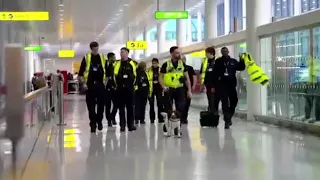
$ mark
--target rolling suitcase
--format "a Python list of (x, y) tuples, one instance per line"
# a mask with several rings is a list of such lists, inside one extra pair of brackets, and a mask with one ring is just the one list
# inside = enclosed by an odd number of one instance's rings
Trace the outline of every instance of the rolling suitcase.
[(219, 115), (214, 113), (215, 112), (209, 111), (201, 111), (200, 114), (200, 125), (203, 127), (217, 127), (219, 123)]

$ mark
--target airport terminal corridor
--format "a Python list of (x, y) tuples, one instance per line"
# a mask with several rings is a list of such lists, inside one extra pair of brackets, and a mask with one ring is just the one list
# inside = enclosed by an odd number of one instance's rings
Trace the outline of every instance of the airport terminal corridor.
[[(190, 112), (189, 125), (183, 125), (183, 134), (181, 139), (164, 137), (159, 124), (150, 125), (148, 120), (146, 125), (139, 125), (137, 131), (133, 132), (120, 133), (119, 128), (108, 128), (106, 122), (102, 132), (90, 133), (88, 126), (87, 112), (84, 97), (78, 96), (67, 96), (64, 101), (65, 109), (65, 127), (60, 127), (52, 124), (42, 129), (37, 143), (25, 168), (22, 179), (36, 179), (59, 180), (71, 179), (84, 180), (121, 180), (125, 179), (144, 180), (154, 180), (173, 179), (200, 180), (223, 179), (230, 180), (234, 179), (241, 180), (299, 180), (303, 179), (314, 180), (318, 179), (320, 166), (319, 152), (320, 148), (320, 139), (316, 137), (286, 130), (267, 125), (249, 122), (234, 118), (234, 124), (230, 130), (224, 130), (222, 120), (218, 129), (208, 128), (201, 128), (198, 121), (199, 117), (199, 110), (192, 108)], [(26, 146), (29, 141), (23, 141), (21, 147)]]

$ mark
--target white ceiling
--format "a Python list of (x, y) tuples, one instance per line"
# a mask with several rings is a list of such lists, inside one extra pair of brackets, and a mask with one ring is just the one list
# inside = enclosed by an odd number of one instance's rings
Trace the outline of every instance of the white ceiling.
[[(50, 12), (50, 21), (46, 22), (37, 22), (31, 24), (30, 29), (33, 35), (33, 39), (28, 44), (39, 44), (39, 36), (44, 38), (40, 40), (40, 44), (45, 45), (45, 50), (39, 54), (42, 56), (52, 58), (56, 57), (58, 49), (66, 49), (75, 48), (77, 54), (85, 54), (89, 49), (89, 43), (94, 40), (98, 41), (104, 53), (114, 50), (124, 44), (129, 39), (133, 39), (143, 32), (144, 28), (151, 29), (157, 24), (154, 18), (154, 13), (157, 9), (157, 0), (21, 0), (23, 4), (24, 9), (33, 10), (45, 10)], [(159, 0), (160, 5), (159, 10), (184, 10), (183, 0)], [(72, 24), (73, 28), (72, 34), (58, 33), (61, 26), (66, 29), (67, 24)], [(205, 1), (199, 0), (186, 0), (186, 9), (187, 9)]]

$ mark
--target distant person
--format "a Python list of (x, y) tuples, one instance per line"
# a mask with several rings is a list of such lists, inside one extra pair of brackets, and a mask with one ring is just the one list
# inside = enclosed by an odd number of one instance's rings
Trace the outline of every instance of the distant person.
[[(186, 64), (186, 58), (185, 56), (182, 56), (182, 61), (187, 65), (185, 66), (186, 68), (189, 76), (190, 82), (190, 84), (193, 92), (195, 89), (195, 88), (197, 81), (197, 77), (195, 72), (192, 66)], [(185, 110), (181, 118), (181, 123), (186, 124), (188, 124), (188, 114), (191, 103), (191, 98), (188, 97), (188, 90), (187, 83), (184, 83), (185, 93), (186, 104), (185, 105)]]
[(237, 71), (241, 71), (245, 70), (245, 65), (244, 60), (237, 61), (237, 60), (229, 56), (229, 51), (227, 47), (222, 47), (221, 52), (222, 56), (214, 61), (215, 63), (213, 71), (214, 75), (212, 89), (216, 93), (215, 108), (218, 109), (219, 103), (221, 100), (222, 104), (222, 108), (224, 116), (225, 125), (225, 129), (229, 129), (232, 124), (232, 118), (235, 112), (236, 107), (238, 102), (238, 97), (236, 88), (237, 86), (237, 79), (236, 75)]
[(120, 53), (121, 57), (120, 61), (116, 61), (114, 64), (113, 73), (116, 86), (116, 92), (119, 99), (117, 104), (119, 109), (120, 119), (120, 131), (123, 132), (126, 130), (127, 125), (128, 131), (134, 131), (136, 130), (136, 126), (134, 124), (134, 93), (135, 87), (134, 87), (136, 79), (137, 74), (136, 69), (136, 64), (132, 59), (128, 57), (129, 52), (129, 48), (124, 47), (120, 49)]
[(39, 87), (39, 89), (45, 87), (46, 87), (46, 80), (43, 74), (44, 73), (40, 73), (36, 81), (36, 85), (38, 89)]
[(148, 97), (150, 97), (152, 93), (152, 81), (150, 82), (148, 75), (146, 71), (146, 63), (142, 61), (138, 64), (136, 82), (135, 101), (135, 120), (136, 124), (145, 124), (145, 116), (146, 106), (148, 99)]
[(159, 76), (160, 72), (159, 61), (157, 58), (153, 58), (152, 61), (152, 66), (147, 70), (149, 78), (150, 78), (150, 83), (152, 82), (153, 91), (151, 96), (149, 98), (149, 104), (150, 106), (149, 113), (151, 124), (153, 124), (154, 123), (156, 118), (155, 107), (155, 100), (156, 98), (157, 112), (157, 116), (159, 124), (164, 122), (163, 118), (160, 113), (164, 111), (164, 109), (162, 101), (162, 88), (159, 82)]
[(86, 54), (82, 60), (79, 72), (79, 80), (83, 83), (83, 87), (86, 91), (86, 102), (89, 114), (91, 133), (95, 133), (97, 128), (101, 131), (104, 128), (102, 123), (105, 104), (105, 87), (104, 83), (106, 80), (106, 72), (107, 66), (106, 61), (103, 54), (98, 53), (99, 48), (99, 44), (95, 41), (90, 43), (89, 48), (90, 46), (91, 53)]
[(33, 88), (33, 90), (37, 90), (38, 88), (36, 84), (37, 76), (37, 75), (38, 74), (34, 73), (31, 81)]
[(57, 75), (59, 79), (59, 81), (64, 81), (64, 79), (63, 75), (59, 69), (57, 71)]
[(108, 73), (106, 88), (106, 99), (105, 112), (106, 118), (108, 121), (108, 126), (111, 127), (114, 125), (117, 125), (115, 118), (117, 111), (118, 107), (117, 106), (117, 98), (115, 88), (116, 90), (116, 88), (113, 76), (113, 66), (116, 60), (115, 54), (112, 52), (111, 52), (107, 54), (108, 64), (109, 64), (108, 69)]

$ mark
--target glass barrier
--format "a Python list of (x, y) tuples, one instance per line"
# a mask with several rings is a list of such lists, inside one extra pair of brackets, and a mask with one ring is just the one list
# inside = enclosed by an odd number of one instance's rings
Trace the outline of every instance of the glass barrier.
[(309, 29), (285, 33), (262, 39), (261, 40), (261, 64), (270, 78), (270, 83), (267, 89), (267, 98), (266, 115), (284, 118), (303, 122), (320, 124), (320, 72), (319, 65), (320, 67), (319, 34), (319, 27)]
[[(4, 139), (3, 135), (5, 131), (13, 131), (8, 129), (5, 120), (7, 114), (1, 114), (3, 118), (0, 122), (0, 127), (1, 141), (0, 145), (1, 149), (0, 158), (0, 177), (12, 177), (13, 173), (17, 175), (21, 174), (25, 165), (34, 149), (36, 143), (39, 143), (39, 136), (41, 136), (41, 132), (45, 131), (47, 135), (50, 131), (50, 129), (46, 128), (45, 123), (55, 119), (59, 119), (59, 126), (63, 121), (63, 117), (61, 116), (63, 113), (63, 86), (62, 82), (55, 87), (45, 87), (27, 94), (24, 97), (25, 104), (24, 121), (25, 126), (23, 138), (18, 143), (13, 143), (12, 139)], [(58, 114), (60, 118), (55, 118)]]

